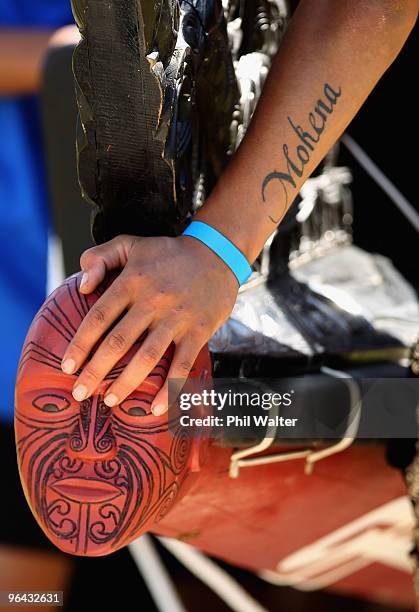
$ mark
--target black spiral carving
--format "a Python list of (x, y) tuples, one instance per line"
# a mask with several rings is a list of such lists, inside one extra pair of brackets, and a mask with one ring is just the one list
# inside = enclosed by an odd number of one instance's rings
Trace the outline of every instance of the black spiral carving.
[(169, 488), (161, 499), (159, 507), (155, 515), (154, 523), (157, 523), (165, 517), (172, 507), (178, 495), (179, 490), (179, 486), (175, 481)]
[[(45, 517), (47, 526), (59, 537), (63, 539), (71, 539), (77, 534), (78, 526), (76, 522), (67, 516), (71, 511), (71, 505), (67, 500), (59, 498), (54, 500), (46, 509)], [(56, 519), (58, 514), (59, 520)]]
[(120, 461), (114, 459), (112, 460), (97, 462), (94, 465), (94, 470), (98, 477), (106, 480), (110, 480), (117, 479), (121, 471), (121, 465)]
[(96, 521), (90, 525), (89, 532), (89, 536), (91, 540), (98, 544), (108, 542), (115, 534), (115, 530), (121, 522), (121, 511), (115, 504), (107, 503), (99, 508), (99, 515), (103, 520)]
[(173, 471), (177, 474), (184, 468), (189, 458), (192, 443), (191, 436), (186, 432), (184, 428), (179, 428), (176, 432), (171, 445), (170, 456)]

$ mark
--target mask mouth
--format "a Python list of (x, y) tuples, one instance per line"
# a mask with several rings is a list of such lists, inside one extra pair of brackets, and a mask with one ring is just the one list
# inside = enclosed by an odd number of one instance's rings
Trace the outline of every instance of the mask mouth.
[(49, 486), (49, 488), (63, 497), (73, 502), (82, 503), (91, 503), (89, 504), (101, 503), (110, 501), (122, 494), (121, 490), (112, 484), (101, 480), (90, 478), (78, 478), (71, 477), (58, 480)]

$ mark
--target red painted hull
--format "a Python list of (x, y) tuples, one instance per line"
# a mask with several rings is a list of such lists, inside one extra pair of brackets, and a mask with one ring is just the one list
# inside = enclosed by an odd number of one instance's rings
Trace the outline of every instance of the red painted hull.
[(302, 589), (330, 588), (340, 592), (400, 606), (412, 606), (414, 601), (408, 554), (412, 519), (404, 485), (400, 472), (386, 465), (383, 447), (356, 447), (318, 462), (311, 476), (304, 473), (304, 460), (293, 460), (288, 462), (244, 468), (237, 479), (231, 479), (228, 472), (231, 450), (211, 447), (207, 461), (194, 488), (177, 504), (159, 525), (158, 534), (179, 538), (214, 556), (233, 564), (259, 572), (271, 569), (268, 578), (282, 584), (292, 584)]

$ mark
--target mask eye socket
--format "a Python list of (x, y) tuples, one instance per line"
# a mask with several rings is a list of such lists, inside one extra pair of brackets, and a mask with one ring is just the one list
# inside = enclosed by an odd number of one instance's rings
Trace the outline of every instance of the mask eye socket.
[(141, 417), (149, 415), (150, 413), (151, 400), (147, 399), (143, 397), (136, 397), (127, 399), (120, 404), (121, 410), (126, 414), (130, 416), (137, 417)]
[(66, 409), (70, 406), (70, 401), (65, 397), (60, 395), (48, 393), (49, 394), (44, 394), (37, 397), (32, 401), (32, 405), (36, 408), (44, 412), (51, 413), (55, 413), (60, 412)]

